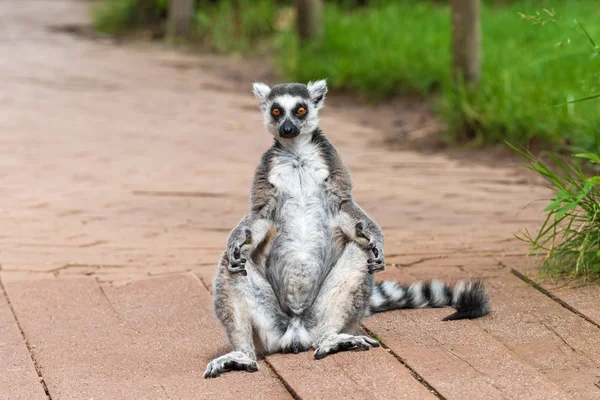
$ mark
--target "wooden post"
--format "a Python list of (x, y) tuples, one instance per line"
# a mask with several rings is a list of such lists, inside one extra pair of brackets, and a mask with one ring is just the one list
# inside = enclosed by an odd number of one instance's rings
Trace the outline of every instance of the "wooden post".
[(481, 67), (481, 34), (480, 11), (480, 0), (452, 0), (452, 33), (453, 55), (453, 75), (456, 81), (460, 76), (467, 85), (474, 86), (478, 83), (480, 77)]
[(168, 18), (167, 25), (167, 34), (169, 38), (182, 38), (188, 36), (193, 17), (194, 5), (194, 0), (169, 0)]
[(322, 33), (322, 26), (321, 22), (322, 6), (321, 0), (296, 0), (297, 22), (297, 31), (298, 37), (301, 43), (305, 42), (306, 40), (319, 38)]

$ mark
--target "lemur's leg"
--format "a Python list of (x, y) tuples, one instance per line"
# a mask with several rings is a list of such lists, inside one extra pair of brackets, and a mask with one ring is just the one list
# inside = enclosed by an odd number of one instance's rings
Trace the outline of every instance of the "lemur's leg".
[(352, 200), (348, 200), (341, 203), (338, 221), (339, 227), (348, 238), (353, 241), (370, 255), (366, 263), (370, 274), (385, 269), (385, 264), (383, 248), (384, 244), (384, 235), (380, 227)]
[(353, 242), (348, 242), (345, 247), (339, 259), (330, 272), (323, 284), (313, 307), (314, 318), (318, 322), (313, 332), (315, 353), (315, 358), (319, 359), (336, 352), (355, 348), (367, 350), (372, 346), (377, 347), (379, 343), (368, 336), (356, 336), (351, 334), (358, 326), (365, 314), (365, 310), (368, 305), (371, 294), (374, 276), (365, 267), (369, 256), (360, 246)]
[(255, 335), (260, 342), (262, 347), (267, 350), (274, 350), (284, 332), (287, 325), (287, 317), (282, 313), (272, 288), (252, 260), (248, 260), (245, 267), (248, 275), (232, 274), (228, 268), (230, 264), (227, 254), (224, 254), (220, 262), (213, 288), (215, 314), (225, 328), (233, 351), (211, 361), (207, 367), (203, 377), (215, 377), (226, 371), (237, 370), (257, 371), (256, 354), (254, 339)]

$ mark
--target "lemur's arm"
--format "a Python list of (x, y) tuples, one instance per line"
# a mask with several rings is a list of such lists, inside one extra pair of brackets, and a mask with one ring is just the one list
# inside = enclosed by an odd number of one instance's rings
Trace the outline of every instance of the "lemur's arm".
[(246, 276), (245, 264), (248, 259), (265, 238), (272, 225), (276, 202), (276, 195), (273, 186), (268, 180), (270, 165), (274, 152), (272, 147), (263, 156), (256, 170), (251, 190), (251, 210), (249, 214), (244, 217), (232, 231), (227, 240), (227, 254), (229, 262), (228, 269), (231, 273), (240, 273)]
[(352, 183), (348, 169), (343, 163), (337, 152), (333, 146), (323, 135), (318, 134), (313, 138), (320, 147), (322, 153), (329, 167), (329, 182), (332, 190), (339, 202), (339, 227), (346, 236), (371, 254), (368, 263), (368, 268), (371, 273), (384, 269), (385, 265), (383, 252), (384, 234), (380, 228), (356, 203), (353, 199), (352, 194)]
[(372, 273), (385, 269), (385, 263), (383, 250), (384, 246), (384, 235), (381, 229), (360, 207), (354, 200), (350, 199), (341, 203), (340, 207), (339, 222), (339, 226), (345, 235), (371, 254), (368, 264), (369, 272)]

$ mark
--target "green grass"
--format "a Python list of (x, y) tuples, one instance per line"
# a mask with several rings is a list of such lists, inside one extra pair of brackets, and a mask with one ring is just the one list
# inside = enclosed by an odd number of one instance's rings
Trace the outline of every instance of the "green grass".
[(135, 0), (106, 0), (98, 4), (92, 9), (92, 17), (94, 29), (99, 32), (111, 35), (118, 36), (123, 34), (134, 24), (136, 11), (136, 4)]
[(168, 4), (168, 0), (104, 0), (92, 7), (92, 18), (94, 29), (99, 32), (115, 36), (122, 36), (136, 29), (160, 24), (166, 17)]
[(272, 38), (275, 32), (276, 0), (239, 0), (235, 3), (231, 0), (223, 0), (215, 5), (207, 4), (201, 5), (196, 9), (195, 20), (196, 26), (194, 38), (202, 41), (211, 48), (221, 53), (240, 52), (254, 54), (263, 52), (268, 44), (268, 39)]
[[(544, 270), (550, 275), (566, 275), (570, 277), (580, 277), (594, 279), (600, 278), (600, 194), (599, 188), (600, 176), (586, 177), (580, 168), (570, 163), (566, 163), (549, 154), (546, 154), (554, 168), (550, 168), (526, 150), (512, 147), (527, 159), (525, 167), (544, 177), (555, 196), (545, 210), (547, 217), (543, 225), (535, 236), (525, 230), (518, 238), (530, 244), (531, 253), (547, 253), (544, 263)], [(600, 165), (600, 156), (588, 152), (575, 155), (596, 165)]]
[[(587, 39), (575, 30), (574, 17), (583, 23), (593, 37), (600, 37), (600, 8), (595, 0), (516, 1), (508, 6), (494, 7), (485, 2), (482, 10), (483, 44), (483, 63), (482, 80), (478, 91), (455, 90), (450, 74), (450, 13), (448, 5), (426, 1), (399, 0), (378, 6), (352, 12), (332, 6), (326, 8), (324, 38), (318, 43), (313, 43), (300, 49), (291, 32), (278, 40), (277, 65), (289, 79), (303, 81), (326, 77), (333, 88), (350, 89), (376, 99), (391, 95), (417, 92), (424, 95), (441, 92), (436, 108), (449, 124), (448, 141), (471, 141), (475, 144), (498, 143), (507, 140), (516, 143), (536, 143), (548, 148), (570, 147), (590, 151), (600, 152), (600, 101), (581, 102), (559, 107), (554, 107), (569, 100), (600, 92), (600, 57), (589, 61), (592, 48)], [(542, 25), (522, 18), (519, 13), (534, 14), (539, 10), (546, 19), (551, 19), (542, 8), (555, 9), (557, 22), (548, 22)]]
[[(221, 0), (215, 3), (207, 0), (195, 0), (194, 24), (189, 39), (196, 44), (200, 43), (211, 49), (221, 53), (241, 52), (247, 54), (261, 54), (269, 47), (269, 41), (274, 37), (277, 12), (277, 5), (276, 0)], [(113, 36), (123, 36), (141, 29), (154, 29), (159, 37), (164, 33), (168, 11), (168, 0), (103, 0), (93, 8), (92, 17), (95, 30)]]

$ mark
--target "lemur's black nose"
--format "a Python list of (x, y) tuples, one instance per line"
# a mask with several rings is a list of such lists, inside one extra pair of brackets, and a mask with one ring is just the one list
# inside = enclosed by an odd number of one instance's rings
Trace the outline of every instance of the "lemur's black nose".
[(280, 135), (284, 138), (291, 138), (296, 137), (299, 133), (299, 131), (298, 127), (288, 120), (287, 120), (280, 126), (279, 131)]

